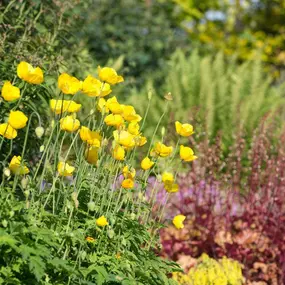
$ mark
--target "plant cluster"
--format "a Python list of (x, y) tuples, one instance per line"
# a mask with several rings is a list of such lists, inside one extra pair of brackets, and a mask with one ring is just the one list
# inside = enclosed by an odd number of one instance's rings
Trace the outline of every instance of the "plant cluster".
[(210, 259), (208, 255), (204, 254), (199, 259), (197, 264), (189, 270), (188, 274), (174, 273), (173, 278), (183, 285), (208, 285), (212, 284), (217, 285), (239, 285), (243, 284), (243, 280), (242, 271), (241, 265), (236, 261), (229, 259), (225, 257), (217, 261), (211, 258)]
[[(175, 263), (164, 260), (156, 256), (153, 250), (158, 247), (158, 231), (162, 226), (161, 222), (164, 206), (159, 210), (158, 218), (152, 219), (150, 206), (155, 200), (146, 201), (145, 193), (150, 173), (162, 174), (165, 189), (169, 197), (179, 190), (175, 181), (177, 173), (173, 174), (174, 163), (189, 162), (197, 158), (190, 146), (180, 145), (180, 158), (176, 155), (181, 139), (189, 137), (193, 134), (193, 125), (176, 122), (176, 128), (179, 138), (175, 148), (165, 145), (163, 136), (160, 141), (155, 141), (153, 136), (146, 151), (142, 147), (148, 143), (141, 131), (145, 120), (138, 114), (133, 106), (119, 103), (115, 96), (105, 99), (111, 93), (114, 86), (125, 80), (114, 69), (107, 67), (98, 67), (98, 78), (89, 75), (82, 81), (66, 73), (60, 74), (57, 81), (58, 88), (51, 92), (49, 122), (45, 122), (44, 127), (40, 125), (41, 117), (35, 107), (28, 116), (20, 105), (25, 105), (29, 110), (29, 89), (40, 93), (43, 87), (47, 89), (43, 70), (23, 61), (16, 66), (18, 79), (14, 82), (6, 81), (2, 88), (1, 93), (6, 110), (10, 109), (7, 120), (0, 123), (1, 151), (8, 145), (8, 152), (3, 153), (0, 193), (1, 208), (0, 213), (0, 241), (1, 255), (0, 284), (7, 284), (143, 284), (175, 284), (174, 280), (168, 278), (168, 274), (179, 269)], [(92, 108), (87, 116), (80, 115), (82, 105), (76, 102), (80, 96), (85, 96)], [(136, 171), (134, 159), (138, 151), (145, 154), (140, 169)], [(177, 230), (183, 228), (184, 215), (178, 215), (172, 219)], [(29, 135), (34, 132), (42, 145), (38, 148)], [(38, 121), (38, 126), (34, 131), (32, 125), (33, 121)], [(33, 148), (33, 156), (27, 149)], [(23, 140), (18, 136), (24, 132)], [(41, 104), (38, 99), (34, 104)]]
[[(161, 230), (161, 238), (163, 246), (161, 254), (182, 264), (187, 272), (192, 262), (192, 258), (197, 258), (206, 253), (213, 258), (220, 258), (226, 256), (240, 262), (243, 266), (243, 272), (248, 284), (280, 284), (284, 283), (284, 233), (285, 202), (284, 165), (285, 161), (284, 150), (284, 136), (278, 137), (279, 141), (275, 149), (271, 146), (274, 138), (270, 132), (270, 128), (262, 128), (255, 135), (251, 148), (247, 149), (243, 138), (237, 138), (236, 145), (231, 149), (232, 155), (225, 160), (222, 157), (219, 141), (213, 146), (204, 142), (195, 147), (201, 154), (190, 171), (179, 176), (178, 183), (180, 190), (179, 195), (171, 197), (166, 207), (165, 214), (166, 220), (177, 213), (187, 216), (185, 226), (179, 233), (170, 228)], [(158, 192), (157, 200), (163, 202), (165, 198), (163, 191)], [(245, 155), (249, 157), (244, 162)]]

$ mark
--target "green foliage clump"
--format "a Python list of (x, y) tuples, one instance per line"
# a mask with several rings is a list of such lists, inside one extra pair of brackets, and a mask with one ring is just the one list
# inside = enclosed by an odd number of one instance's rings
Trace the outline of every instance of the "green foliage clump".
[(188, 274), (175, 273), (173, 278), (181, 284), (186, 285), (239, 285), (243, 284), (242, 268), (240, 264), (236, 261), (229, 259), (225, 257), (217, 261), (211, 258), (207, 255), (203, 254), (199, 260), (197, 265), (189, 270)]
[[(249, 140), (253, 131), (258, 125), (265, 115), (267, 118), (274, 117), (278, 112), (283, 111), (284, 101), (284, 85), (275, 86), (272, 84), (273, 78), (265, 74), (260, 60), (247, 61), (240, 65), (234, 60), (226, 60), (221, 52), (215, 56), (199, 56), (198, 51), (193, 51), (190, 56), (186, 56), (181, 50), (176, 50), (168, 64), (168, 73), (165, 80), (165, 84), (157, 88), (152, 84), (148, 89), (157, 94), (155, 97), (162, 96), (162, 92), (172, 92), (173, 100), (170, 104), (169, 112), (173, 112), (176, 119), (184, 121), (187, 118), (192, 118), (205, 124), (206, 132), (213, 138), (221, 131), (225, 147), (229, 146), (233, 141), (234, 135), (242, 131)], [(147, 100), (139, 99), (146, 95), (139, 92), (129, 99), (133, 102), (141, 100), (141, 109), (147, 105)], [(148, 118), (147, 125), (151, 126), (153, 121), (157, 121), (159, 116), (157, 110), (152, 110)], [(159, 98), (153, 98), (158, 111), (163, 108), (163, 100)], [(169, 119), (169, 115), (165, 117)]]

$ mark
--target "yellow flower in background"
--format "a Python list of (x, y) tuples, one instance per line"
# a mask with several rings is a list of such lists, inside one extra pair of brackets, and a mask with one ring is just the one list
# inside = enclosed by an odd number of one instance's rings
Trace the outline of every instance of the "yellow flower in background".
[(92, 243), (94, 243), (96, 240), (92, 237), (89, 236), (85, 238), (86, 241)]
[(90, 97), (96, 97), (100, 96), (102, 97), (106, 96), (112, 92), (112, 91), (109, 84), (107, 83), (103, 83), (99, 80), (95, 78), (90, 75), (89, 74), (83, 82), (82, 87), (82, 92)]
[(113, 132), (113, 135), (116, 142), (121, 145), (128, 148), (131, 148), (135, 146), (135, 143), (134, 136), (127, 131), (123, 130), (119, 131), (117, 130)]
[(123, 108), (123, 115), (122, 115), (125, 120), (129, 122), (138, 122), (142, 120), (140, 119), (142, 119), (140, 115), (136, 114), (135, 108), (133, 106), (129, 105), (121, 105)]
[(140, 126), (139, 125), (137, 122), (130, 122), (128, 126), (128, 132), (132, 134), (133, 135), (138, 135), (139, 133)]
[(162, 175), (162, 182), (165, 183), (173, 183), (174, 181), (174, 175), (172, 173), (168, 172), (164, 172)]
[(182, 145), (180, 145), (180, 156), (181, 160), (183, 160), (187, 162), (190, 162), (198, 158), (198, 157), (194, 155), (194, 151), (189, 147), (186, 147)]
[(56, 114), (60, 114), (65, 112), (74, 113), (79, 111), (80, 110), (82, 105), (75, 102), (71, 100), (63, 100), (51, 99), (50, 102), (50, 107), (52, 111)]
[(104, 227), (108, 225), (108, 222), (105, 216), (104, 215), (100, 217), (96, 220), (96, 225), (100, 227)]
[(115, 70), (115, 69), (107, 67), (103, 67), (102, 69), (99, 65), (98, 70), (98, 72), (100, 80), (104, 82), (106, 82), (113, 85), (124, 81), (124, 79), (121, 75), (120, 77)]
[(123, 117), (121, 115), (117, 114), (113, 115), (115, 114), (110, 114), (105, 117), (104, 122), (109, 126), (114, 126), (118, 128), (119, 127), (122, 125), (123, 125), (124, 121)]
[(8, 118), (8, 123), (15, 129), (20, 129), (25, 127), (28, 120), (28, 118), (23, 112), (19, 111), (10, 111), (9, 120)]
[(12, 160), (10, 161), (9, 168), (12, 172), (14, 174), (20, 175), (24, 175), (28, 173), (29, 173), (29, 169), (22, 163), (22, 166), (21, 164), (21, 160), (22, 160), (21, 156), (13, 156)]
[(6, 138), (9, 139), (14, 139), (17, 135), (17, 131), (11, 126), (7, 123), (2, 123), (4, 124), (0, 124), (0, 135), (1, 135)]
[(98, 110), (102, 113), (102, 112), (107, 113), (109, 113), (109, 110), (106, 105), (106, 100), (103, 98), (99, 98), (97, 106)]
[(63, 73), (59, 76), (58, 81), (58, 87), (64, 94), (68, 94), (73, 95), (78, 92), (81, 88), (82, 83), (75, 77), (73, 77), (66, 73)]
[(42, 83), (44, 79), (43, 72), (39, 67), (34, 68), (33, 66), (26, 62), (20, 62), (17, 67), (17, 74), (19, 78), (31, 84), (40, 84)]
[(194, 127), (190, 124), (183, 124), (178, 121), (175, 122), (176, 131), (178, 134), (184, 137), (187, 137), (193, 134), (194, 133), (193, 128)]
[(65, 176), (63, 177), (71, 176), (75, 169), (75, 167), (71, 166), (67, 163), (63, 162), (59, 162), (58, 165), (57, 169), (60, 176)]
[(135, 177), (136, 173), (135, 167), (134, 169), (133, 166), (130, 170), (128, 166), (125, 166), (122, 171), (123, 172), (123, 176), (126, 178), (133, 179)]
[(60, 129), (69, 132), (74, 132), (78, 130), (80, 126), (80, 122), (79, 120), (74, 118), (74, 117), (70, 115), (65, 117), (60, 120)]
[(122, 182), (121, 186), (123, 187), (121, 188), (128, 189), (132, 189), (134, 187), (134, 183), (133, 179), (127, 178), (129, 179), (124, 179)]
[(123, 147), (119, 145), (116, 145), (112, 153), (114, 159), (119, 160), (124, 160), (125, 156), (125, 151)]
[(140, 147), (146, 144), (147, 142), (147, 138), (143, 136), (140, 135), (135, 137), (135, 142), (136, 146), (140, 146)]
[(17, 87), (12, 85), (10, 81), (6, 81), (3, 86), (1, 92), (1, 94), (5, 101), (11, 102), (12, 101), (16, 100), (20, 98), (20, 89)]
[(172, 221), (174, 225), (177, 229), (181, 229), (184, 228), (184, 224), (183, 223), (186, 218), (186, 216), (179, 214), (181, 215), (176, 215), (173, 219), (173, 221)]
[(120, 102), (118, 102), (116, 97), (115, 96), (110, 98), (109, 98), (106, 103), (106, 105), (107, 109), (111, 111), (114, 114), (121, 114), (123, 112), (123, 108), (121, 104), (118, 103)]
[(89, 164), (96, 165), (98, 160), (98, 147), (92, 146), (88, 148), (87, 149), (85, 152), (85, 158)]
[(165, 190), (169, 193), (174, 193), (179, 191), (179, 185), (175, 183), (171, 182), (165, 182), (164, 185)]
[(100, 132), (92, 131), (87, 127), (83, 126), (80, 129), (80, 136), (82, 140), (82, 141), (86, 141), (89, 145), (97, 147), (100, 147), (102, 139), (102, 136), (98, 133)]
[(174, 147), (170, 146), (169, 147), (164, 144), (160, 142), (157, 142), (154, 147), (152, 151), (152, 153), (153, 153), (161, 157), (165, 157), (169, 156), (172, 152)]
[(141, 168), (145, 170), (147, 170), (151, 168), (154, 164), (155, 163), (151, 161), (150, 158), (146, 157), (141, 161)]

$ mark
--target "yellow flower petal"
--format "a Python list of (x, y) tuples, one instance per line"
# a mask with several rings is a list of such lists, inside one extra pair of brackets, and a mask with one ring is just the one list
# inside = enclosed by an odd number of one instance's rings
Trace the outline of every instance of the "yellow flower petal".
[(40, 84), (42, 83), (44, 79), (43, 72), (39, 67), (34, 68), (33, 66), (26, 62), (20, 62), (17, 67), (17, 74), (19, 78), (29, 83), (34, 84)]
[(17, 87), (12, 85), (10, 81), (6, 81), (3, 86), (2, 89), (1, 94), (5, 101), (11, 102), (12, 101), (16, 100), (20, 98), (20, 89)]
[(17, 136), (17, 132), (13, 127), (6, 123), (2, 123), (4, 124), (0, 124), (0, 135), (1, 135), (6, 138), (9, 139), (13, 139)]
[(8, 118), (8, 123), (15, 129), (20, 129), (25, 127), (27, 123), (28, 119), (28, 118), (23, 112), (19, 111), (10, 111), (9, 120)]
[(172, 221), (174, 225), (177, 229), (181, 229), (184, 228), (184, 224), (183, 223), (186, 218), (185, 216), (180, 214), (181, 215), (176, 215), (173, 219), (173, 221)]

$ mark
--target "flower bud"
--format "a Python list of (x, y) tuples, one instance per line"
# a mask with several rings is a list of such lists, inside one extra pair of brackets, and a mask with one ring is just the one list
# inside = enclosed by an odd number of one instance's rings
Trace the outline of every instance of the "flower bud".
[(5, 168), (4, 170), (4, 174), (6, 177), (10, 177), (11, 173), (10, 169), (9, 168)]
[(39, 139), (43, 136), (44, 132), (44, 128), (40, 126), (38, 126), (35, 130), (36, 135)]
[(161, 132), (162, 138), (165, 134), (165, 127), (162, 127), (161, 130)]
[(151, 100), (152, 96), (152, 91), (150, 89), (148, 92), (148, 100)]
[(91, 211), (95, 211), (95, 207), (96, 207), (94, 202), (92, 201), (90, 201), (87, 205), (89, 210)]
[(44, 145), (42, 145), (41, 144), (40, 149), (41, 154), (43, 152), (45, 148)]
[(26, 189), (28, 184), (29, 180), (27, 177), (23, 177), (21, 181), (21, 185), (23, 189)]

